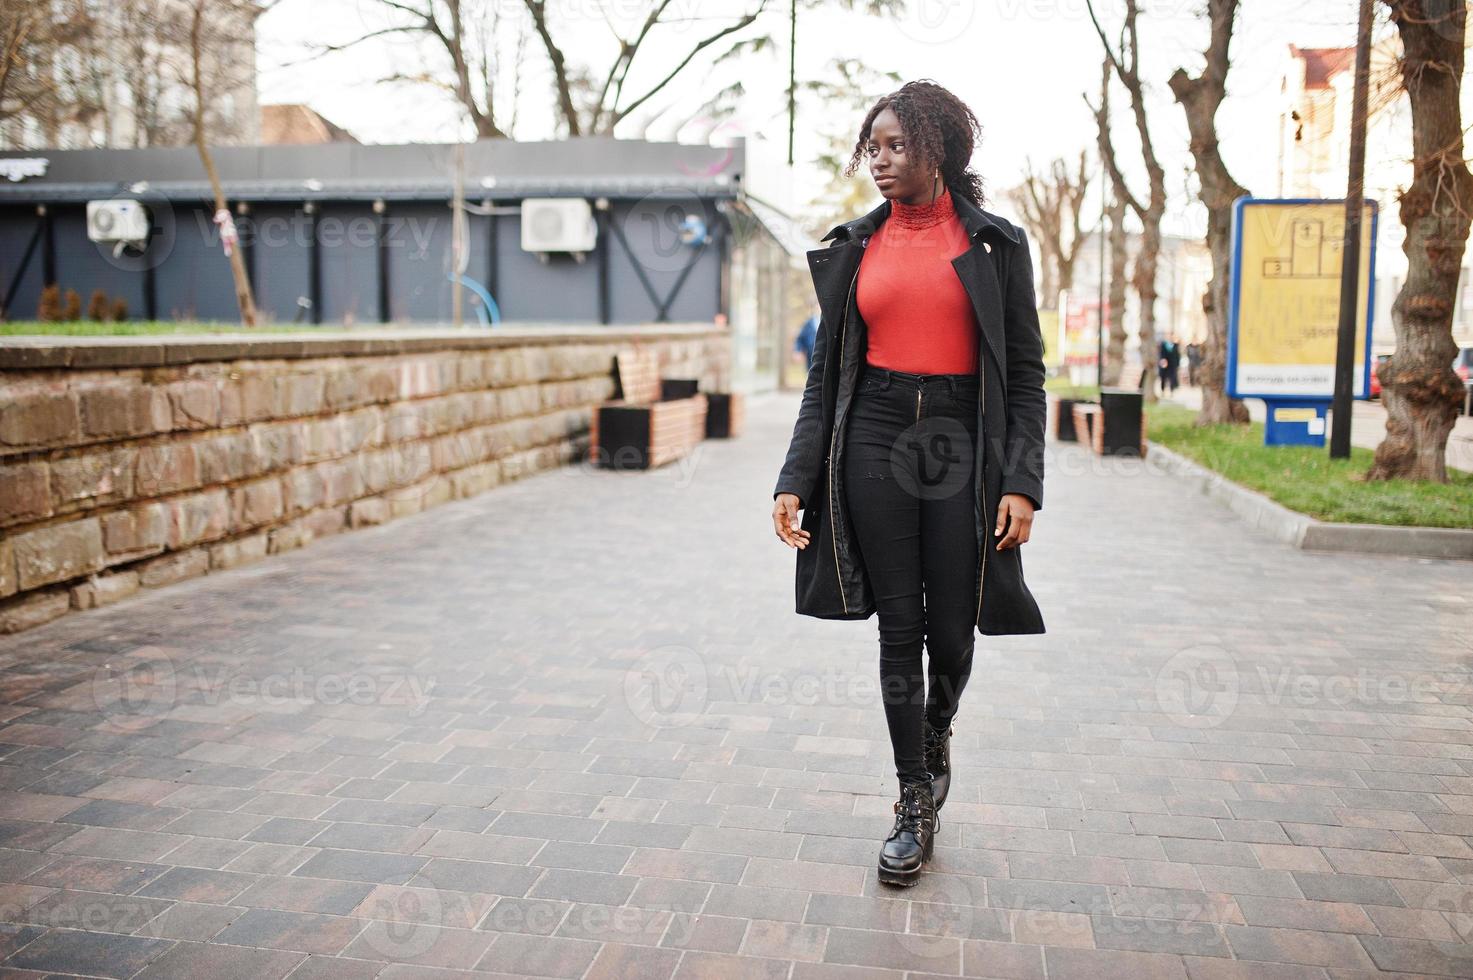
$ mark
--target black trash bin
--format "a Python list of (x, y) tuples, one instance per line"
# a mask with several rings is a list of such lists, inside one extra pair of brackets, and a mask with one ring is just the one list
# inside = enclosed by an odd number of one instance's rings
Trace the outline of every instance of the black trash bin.
[(1143, 393), (1135, 388), (1102, 388), (1100, 398), (1102, 431), (1098, 450), (1103, 455), (1142, 456)]

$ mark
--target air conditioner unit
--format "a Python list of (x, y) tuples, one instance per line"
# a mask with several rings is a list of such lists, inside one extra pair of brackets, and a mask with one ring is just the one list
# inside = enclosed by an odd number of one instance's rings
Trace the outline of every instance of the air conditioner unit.
[(595, 248), (597, 233), (596, 223), (588, 201), (581, 198), (528, 198), (521, 203), (521, 248), (533, 252), (588, 252)]
[(94, 200), (87, 203), (87, 230), (89, 239), (101, 242), (145, 242), (149, 236), (149, 216), (142, 203), (136, 200), (125, 199)]

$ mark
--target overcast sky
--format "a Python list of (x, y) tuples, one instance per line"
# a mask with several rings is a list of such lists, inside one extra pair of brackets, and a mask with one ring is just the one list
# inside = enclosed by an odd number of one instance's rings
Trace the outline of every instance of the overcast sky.
[[(799, 13), (798, 77), (821, 77), (830, 59), (843, 52), (906, 78), (931, 77), (966, 99), (983, 125), (982, 141), (976, 159), (996, 211), (1011, 212), (1000, 192), (1017, 181), (1028, 157), (1038, 164), (1094, 145), (1094, 124), (1080, 96), (1098, 94), (1101, 49), (1083, 0), (913, 0), (899, 23), (829, 9)], [(388, 72), (447, 74), (446, 61), (431, 49), (400, 41), (375, 41), (325, 59), (301, 62), (305, 40), (341, 41), (385, 26), (387, 18), (377, 0), (284, 0), (257, 25), (262, 102), (304, 102), (367, 142), (445, 141), (458, 136), (454, 107), (448, 99), (422, 87), (378, 83)], [(1235, 37), (1228, 99), (1218, 118), (1225, 156), (1238, 181), (1265, 197), (1276, 191), (1278, 94), (1288, 48), (1353, 44), (1355, 5), (1347, 0), (1244, 0)], [(1192, 230), (1185, 171), (1190, 165), (1184, 116), (1165, 83), (1176, 66), (1196, 72), (1207, 37), (1203, 0), (1144, 0), (1141, 34), (1143, 76), (1147, 79), (1152, 134), (1167, 174), (1178, 230)], [(786, 147), (787, 0), (772, 0), (761, 22), (777, 41), (775, 52), (747, 56), (737, 67), (691, 66), (658, 107), (674, 106), (650, 126), (650, 138), (699, 141), (709, 127), (693, 116), (704, 98), (738, 75), (748, 89), (739, 120), (725, 132), (759, 132)], [(648, 6), (642, 0), (549, 0), (551, 29), (571, 61), (605, 72), (613, 49), (608, 22), (631, 25)], [(685, 22), (662, 29), (647, 42), (626, 91), (641, 91), (700, 37), (756, 4), (756, 0), (677, 0), (669, 8)], [(520, 77), (515, 135), (524, 140), (553, 136), (553, 94), (541, 46), (533, 35)], [(859, 120), (800, 117), (796, 145), (800, 168), (818, 152), (815, 130), (857, 127)], [(1129, 158), (1138, 158), (1123, 92), (1115, 98), (1117, 145)], [(795, 177), (794, 199), (802, 203), (818, 192), (825, 176), (806, 166)], [(1121, 0), (1095, 0), (1113, 36), (1123, 9)], [(520, 0), (500, 0), (508, 19), (521, 15)], [(504, 36), (508, 64), (517, 29), (509, 20)], [(1136, 186), (1144, 191), (1144, 171), (1136, 166)], [(507, 122), (511, 100), (499, 110)]]

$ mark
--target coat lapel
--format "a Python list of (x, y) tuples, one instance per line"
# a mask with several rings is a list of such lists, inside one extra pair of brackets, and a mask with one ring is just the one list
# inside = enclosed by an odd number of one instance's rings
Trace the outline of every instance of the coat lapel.
[(970, 248), (951, 261), (969, 296), (987, 346), (992, 354), (998, 377), (1006, 391), (1007, 370), (1000, 285), (993, 260), (981, 241), (974, 239)]

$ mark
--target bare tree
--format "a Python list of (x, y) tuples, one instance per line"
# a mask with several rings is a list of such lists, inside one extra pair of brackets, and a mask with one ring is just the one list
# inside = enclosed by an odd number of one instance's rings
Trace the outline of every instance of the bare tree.
[(1141, 246), (1134, 266), (1134, 284), (1140, 303), (1138, 335), (1142, 360), (1147, 372), (1141, 386), (1146, 402), (1155, 401), (1156, 386), (1149, 381), (1156, 362), (1155, 311), (1157, 269), (1161, 247), (1161, 223), (1166, 207), (1165, 176), (1155, 154), (1147, 120), (1144, 89), (1139, 70), (1139, 0), (1125, 0), (1126, 14), (1117, 48), (1108, 39), (1095, 13), (1092, 0), (1086, 0), (1086, 6), (1106, 54), (1107, 61), (1130, 96), (1132, 110), (1149, 184), (1149, 197), (1144, 205), (1131, 191), (1111, 159), (1106, 164), (1114, 169), (1111, 175), (1117, 189), (1142, 225)]
[[(0, 119), (12, 139), (28, 139), (42, 145), (175, 146), (191, 144), (194, 121), (189, 97), (189, 28), (192, 0), (60, 0), (44, 5), (30, 0), (0, 0), (0, 41), (5, 54), (0, 69)], [(205, 112), (216, 141), (245, 142), (254, 130), (254, 36), (247, 31), (207, 31), (202, 41), (222, 50), (205, 49), (205, 65), (236, 64), (229, 100), (220, 84)], [(243, 17), (270, 4), (251, 4), (237, 3)]]
[(133, 115), (132, 146), (137, 147), (180, 145), (190, 141), (193, 128), (193, 120), (168, 111), (166, 94), (170, 88), (168, 65), (169, 48), (159, 38), (182, 37), (188, 34), (184, 22), (189, 12), (170, 0), (114, 0), (121, 53), (130, 69), (124, 73)]
[(106, 85), (99, 67), (99, 19), (91, 7), (80, 0), (62, 0), (48, 5), (25, 0), (0, 0), (0, 43), (4, 44), (4, 64), (0, 68), (0, 121), (25, 117), (39, 129), (43, 145), (60, 145), (63, 126), (75, 123), (93, 130), (100, 124), (106, 129), (104, 98)]
[(0, 125), (19, 115), (40, 116), (55, 108), (56, 86), (53, 73), (43, 69), (48, 65), (45, 53), (53, 47), (56, 24), (45, 7), (30, 0), (0, 0), (0, 64)]
[(252, 289), (241, 252), (234, 240), (234, 225), (209, 145), (208, 107), (222, 91), (234, 87), (237, 61), (230, 56), (228, 38), (238, 35), (242, 18), (254, 18), (265, 8), (253, 0), (190, 0), (191, 6), (188, 26), (189, 84), (194, 98), (193, 141), (212, 189), (214, 204), (214, 218), (220, 229), (233, 276), (235, 290), (243, 324), (249, 327), (256, 326), (257, 316)]
[(1225, 381), (1229, 279), (1231, 274), (1231, 232), (1233, 203), (1249, 192), (1231, 176), (1221, 156), (1215, 118), (1225, 95), (1226, 78), (1230, 66), (1229, 51), (1239, 0), (1208, 0), (1207, 12), (1210, 23), (1210, 40), (1205, 52), (1205, 66), (1195, 78), (1179, 67), (1168, 81), (1175, 98), (1185, 110), (1199, 185), (1199, 196), (1208, 213), (1207, 243), (1212, 260), (1213, 276), (1202, 298), (1209, 332), (1203, 351), (1202, 404), (1195, 422), (1199, 425), (1227, 422), (1249, 424), (1249, 412), (1241, 400), (1228, 398)]
[[(1111, 258), (1108, 310), (1109, 318), (1101, 375), (1103, 384), (1113, 386), (1121, 384), (1126, 336), (1124, 321), (1128, 260), (1126, 218), (1129, 195), (1111, 138), (1110, 96), (1112, 66), (1107, 57), (1102, 63), (1100, 105), (1091, 107), (1096, 122), (1099, 153), (1111, 185), (1112, 198), (1109, 208), (1110, 226), (1108, 241)], [(1105, 312), (1101, 311), (1102, 330)]]
[(1392, 306), (1396, 348), (1390, 359), (1378, 368), (1386, 414), (1387, 437), (1378, 445), (1368, 479), (1404, 478), (1447, 482), (1446, 445), (1463, 397), (1462, 384), (1451, 366), (1458, 349), (1451, 334), (1458, 281), (1470, 225), (1470, 207), (1473, 203), (1473, 176), (1465, 160), (1460, 101), (1468, 13), (1462, 0), (1384, 0), (1402, 41), (1401, 75), (1411, 106), (1413, 133), (1413, 184), (1400, 195), (1400, 216), (1406, 231), (1404, 251), (1408, 261), (1407, 279)]
[(1077, 173), (1070, 170), (1068, 162), (1061, 157), (1052, 161), (1047, 174), (1038, 174), (1028, 160), (1023, 182), (1009, 194), (1033, 240), (1040, 244), (1042, 270), (1040, 297), (1043, 309), (1056, 309), (1059, 289), (1072, 288), (1073, 270), (1082, 242), (1083, 206), (1090, 182), (1087, 166), (1087, 153), (1080, 151)]
[[(615, 56), (603, 72), (570, 63), (558, 35), (547, 0), (522, 0), (526, 18), (513, 18), (492, 0), (374, 0), (390, 19), (386, 24), (343, 43), (315, 45), (314, 58), (337, 52), (374, 39), (398, 36), (427, 42), (447, 59), (449, 72), (425, 68), (391, 73), (383, 81), (424, 84), (442, 90), (455, 99), (475, 129), (477, 138), (507, 138), (513, 129), (498, 122), (497, 107), (507, 103), (515, 112), (516, 90), (506, 99), (499, 95), (499, 76), (509, 74), (515, 87), (527, 36), (534, 36), (541, 45), (553, 77), (554, 101), (561, 129), (566, 136), (611, 135), (618, 124), (670, 87), (672, 82), (703, 55), (715, 54), (714, 63), (772, 45), (768, 34), (728, 40), (756, 22), (769, 0), (758, 0), (753, 12), (720, 18), (728, 22), (691, 44), (685, 52), (675, 55), (651, 85), (634, 94), (625, 91), (636, 57), (659, 28), (694, 18), (673, 16), (670, 0), (650, 0), (645, 16), (628, 37), (621, 35), (612, 23), (607, 24), (616, 41)], [(499, 37), (509, 29), (517, 30), (516, 61), (507, 73), (498, 52)]]
[[(388, 15), (385, 24), (342, 43), (314, 45), (312, 57), (320, 57), (376, 39), (398, 37), (425, 42), (448, 62), (449, 72), (432, 66), (391, 74), (382, 80), (425, 84), (446, 92), (460, 104), (480, 138), (512, 137), (514, 128), (498, 121), (497, 108), (509, 105), (515, 113), (516, 91), (504, 98), (497, 80), (507, 74), (513, 87), (519, 83), (522, 52), (529, 37), (540, 44), (552, 77), (554, 103), (560, 130), (564, 136), (607, 135), (638, 114), (640, 128), (647, 128), (656, 117), (673, 110), (690, 89), (676, 83), (698, 69), (708, 69), (777, 47), (773, 33), (760, 29), (771, 0), (749, 0), (747, 12), (693, 12), (696, 5), (677, 5), (668, 0), (639, 0), (624, 7), (643, 11), (633, 28), (621, 29), (606, 18), (605, 25), (615, 41), (608, 65), (580, 65), (569, 60), (563, 40), (573, 27), (556, 21), (561, 9), (542, 0), (521, 0), (522, 17), (512, 17), (509, 5), (489, 0), (372, 0), (371, 5)], [(719, 87), (705, 104), (688, 111), (719, 118), (729, 115), (744, 86), (738, 81)], [(906, 0), (837, 0), (840, 7), (875, 17), (900, 16), (909, 12)], [(665, 29), (710, 21), (717, 26), (671, 53), (658, 41)], [(509, 30), (518, 31), (515, 60), (499, 57), (501, 37)], [(833, 0), (789, 0), (800, 8), (815, 9), (832, 5)], [(788, 35), (790, 6), (784, 4), (781, 31)], [(635, 77), (649, 80), (635, 89)]]

